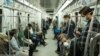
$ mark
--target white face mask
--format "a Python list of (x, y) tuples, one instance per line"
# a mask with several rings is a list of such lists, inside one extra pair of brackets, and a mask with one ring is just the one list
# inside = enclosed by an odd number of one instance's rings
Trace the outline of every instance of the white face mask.
[(66, 47), (69, 46), (69, 43), (67, 41), (62, 44)]

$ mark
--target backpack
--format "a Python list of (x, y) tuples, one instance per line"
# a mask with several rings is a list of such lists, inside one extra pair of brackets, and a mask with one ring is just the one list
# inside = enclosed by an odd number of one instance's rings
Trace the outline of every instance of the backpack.
[(58, 35), (61, 31), (61, 29), (57, 27), (54, 29), (54, 33), (58, 33)]

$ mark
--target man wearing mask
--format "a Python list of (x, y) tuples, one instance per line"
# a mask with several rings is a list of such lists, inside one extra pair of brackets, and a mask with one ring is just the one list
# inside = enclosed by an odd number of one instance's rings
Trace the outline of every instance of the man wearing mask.
[(63, 33), (66, 33), (71, 40), (74, 36), (73, 34), (75, 27), (75, 22), (74, 21), (70, 19), (70, 15), (64, 15), (63, 19), (64, 17), (64, 25), (63, 30), (64, 28)]
[[(89, 31), (89, 28), (90, 28), (91, 24), (92, 24), (92, 29), (90, 31), (92, 32), (93, 31), (93, 32), (99, 33), (100, 32), (100, 29), (99, 26), (100, 26), (100, 24), (96, 17), (93, 17), (93, 11), (94, 11), (94, 8), (90, 8), (86, 6), (86, 7), (83, 8), (84, 9), (83, 12), (80, 11), (81, 16), (83, 14), (85, 17), (87, 21), (86, 28), (85, 28), (85, 32), (82, 32), (82, 34), (80, 35), (85, 36), (82, 38), (82, 37), (79, 39), (79, 42), (81, 44), (81, 47), (83, 47), (84, 48), (85, 47), (86, 38), (89, 33), (88, 31)], [(98, 56), (98, 53), (97, 52), (99, 52), (98, 49), (96, 48), (94, 52), (96, 52), (94, 56)], [(93, 23), (92, 23), (92, 20), (93, 20)], [(83, 39), (83, 41), (81, 41)], [(82, 43), (82, 42), (84, 42)], [(85, 9), (84, 8), (85, 8)], [(98, 46), (97, 46), (98, 47)], [(83, 50), (84, 50), (84, 49)], [(96, 50), (97, 49), (97, 50)]]
[[(79, 13), (80, 15), (81, 13), (81, 16), (86, 18), (87, 22), (86, 26), (84, 30), (81, 31), (83, 32), (79, 31), (74, 32), (78, 35), (80, 35), (80, 36), (77, 41), (77, 44), (75, 44), (79, 46), (75, 48), (78, 49), (76, 48), (80, 48), (80, 50), (75, 50), (75, 56), (79, 56), (83, 56), (85, 44), (86, 42), (86, 40), (88, 33), (90, 25), (92, 24), (92, 28), (91, 31), (98, 32), (96, 33), (100, 32), (99, 30), (100, 30), (99, 28), (98, 28), (100, 24), (98, 20), (97, 21), (96, 17), (93, 17), (93, 14), (94, 8), (90, 8), (86, 6), (80, 10)], [(93, 56), (98, 56), (98, 53), (96, 52), (99, 52), (97, 48), (95, 52), (97, 53)], [(93, 24), (91, 23), (92, 21), (93, 19)], [(68, 56), (72, 56), (74, 55), (70, 55)], [(97, 47), (98, 47), (98, 46), (97, 45)], [(79, 55), (79, 54), (80, 54), (81, 55)]]

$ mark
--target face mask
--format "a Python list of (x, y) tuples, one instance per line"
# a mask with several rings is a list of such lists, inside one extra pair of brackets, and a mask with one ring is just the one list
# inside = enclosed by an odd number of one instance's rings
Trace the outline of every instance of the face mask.
[(85, 18), (84, 22), (88, 22), (87, 18), (86, 20)]
[(87, 23), (89, 21), (85, 18), (83, 18), (82, 20), (84, 27)]

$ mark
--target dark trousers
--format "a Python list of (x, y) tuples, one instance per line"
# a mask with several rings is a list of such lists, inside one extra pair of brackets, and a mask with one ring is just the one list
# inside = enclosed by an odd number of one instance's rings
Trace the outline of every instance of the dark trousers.
[[(70, 50), (68, 56), (82, 56), (82, 52), (80, 48), (80, 45), (78, 45), (77, 40), (73, 40), (71, 43)], [(74, 50), (74, 48), (75, 48), (75, 49)], [(74, 51), (75, 51), (75, 52), (74, 53)]]
[(38, 39), (40, 43), (40, 44), (45, 45), (44, 37), (46, 36), (43, 37), (43, 35), (37, 35)]
[(43, 33), (44, 40), (46, 38), (45, 35), (45, 33)]
[(57, 52), (60, 52), (60, 47), (59, 43), (60, 41), (58, 39), (57, 44)]
[(58, 36), (61, 34), (57, 33), (54, 33), (54, 39), (58, 39)]
[(46, 44), (44, 40), (40, 40), (40, 44), (45, 45)]
[(47, 30), (46, 29), (42, 29), (44, 39), (46, 39), (45, 35), (47, 34)]
[(33, 54), (33, 52), (35, 48), (33, 44), (29, 45), (29, 56), (32, 56)]
[(40, 40), (35, 39), (32, 39), (32, 41), (34, 44), (34, 45), (35, 50), (38, 45), (39, 41)]

